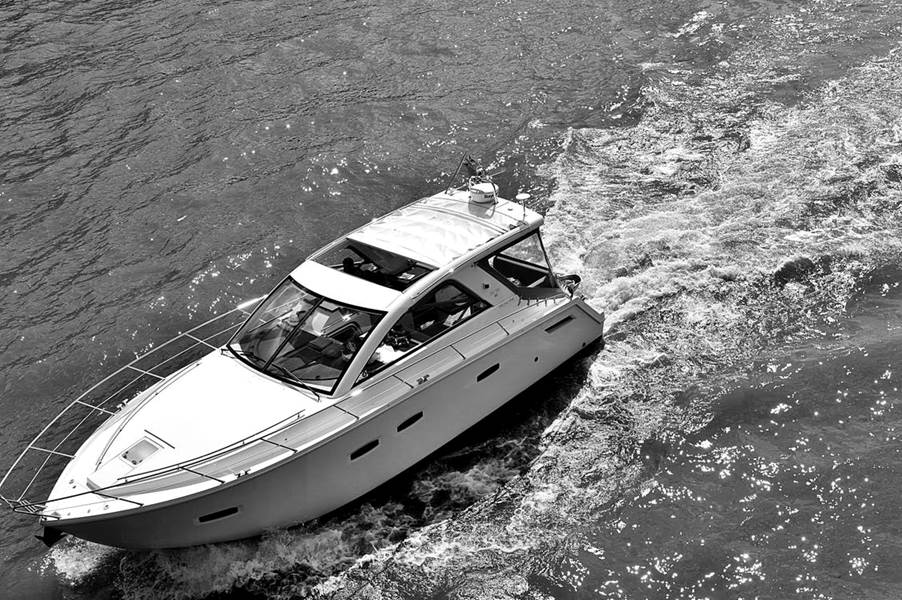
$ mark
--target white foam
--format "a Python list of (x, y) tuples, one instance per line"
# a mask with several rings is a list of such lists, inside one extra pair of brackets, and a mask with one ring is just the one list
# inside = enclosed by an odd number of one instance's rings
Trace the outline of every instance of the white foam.
[(121, 551), (115, 548), (89, 542), (75, 538), (68, 537), (55, 546), (45, 555), (43, 569), (51, 569), (65, 580), (68, 584), (79, 584), (94, 573)]
[[(612, 331), (626, 330), (626, 339), (609, 341), (608, 348), (590, 367), (586, 384), (544, 434), (540, 453), (525, 476), (496, 492), (499, 506), (514, 505), (512, 512), (494, 512), (490, 506), (418, 531), (401, 549), (421, 570), (437, 574), (467, 573), (466, 565), (497, 563), (488, 549), (494, 546), (518, 553), (518, 543), (534, 549), (591, 521), (622, 488), (640, 487), (643, 464), (619, 451), (678, 427), (688, 431), (706, 423), (703, 401), (683, 409), (675, 396), (693, 385), (719, 386), (712, 374), (746, 362), (768, 342), (769, 326), (805, 334), (817, 320), (841, 311), (854, 286), (855, 272), (885, 253), (902, 256), (892, 205), (880, 198), (896, 193), (886, 185), (884, 168), (899, 161), (893, 152), (894, 134), (902, 120), (902, 108), (895, 101), (902, 76), (902, 60), (874, 63), (824, 90), (820, 99), (803, 108), (784, 108), (761, 101), (760, 118), (746, 121), (748, 142), (744, 148), (732, 131), (743, 116), (735, 110), (762, 81), (782, 82), (793, 77), (768, 76), (774, 67), (759, 57), (737, 55), (719, 68), (744, 70), (719, 74), (700, 89), (670, 86), (667, 80), (647, 93), (656, 103), (637, 127), (630, 130), (570, 130), (563, 140), (566, 149), (546, 173), (557, 182), (546, 221), (545, 241), (559, 271), (583, 273), (582, 289), (593, 305), (607, 310)], [(801, 281), (775, 282), (773, 272), (791, 258), (831, 258), (831, 264)], [(390, 581), (392, 559), (359, 564), (340, 581)], [(708, 19), (703, 15), (683, 28), (685, 34)], [(707, 122), (691, 121), (692, 113), (708, 114)]]
[[(645, 90), (652, 107), (637, 127), (627, 130), (569, 130), (562, 153), (545, 173), (556, 183), (544, 236), (558, 270), (583, 273), (583, 290), (593, 305), (606, 310), (613, 336), (606, 351), (589, 366), (584, 386), (543, 434), (539, 455), (522, 478), (506, 463), (477, 463), (476, 467), (443, 473), (416, 488), (427, 500), (435, 490), (494, 499), (417, 530), (401, 544), (378, 548), (373, 537), (373, 553), (363, 557), (337, 529), (280, 532), (258, 540), (176, 552), (130, 555), (123, 560), (123, 592), (126, 598), (199, 595), (259, 585), (271, 596), (301, 595), (301, 584), (265, 584), (305, 565), (331, 573), (353, 562), (351, 570), (320, 583), (318, 592), (341, 594), (365, 585), (376, 597), (406, 576), (443, 578), (464, 572), (470, 582), (475, 565), (491, 565), (561, 540), (596, 518), (622, 490), (650, 489), (634, 446), (670, 430), (690, 431), (705, 424), (704, 395), (723, 383), (716, 376), (750, 361), (779, 326), (788, 331), (840, 311), (855, 282), (855, 272), (882, 254), (902, 256), (892, 199), (899, 196), (883, 177), (886, 167), (900, 163), (896, 150), (902, 118), (899, 102), (902, 60), (895, 56), (866, 67), (828, 88), (803, 108), (785, 108), (760, 100), (748, 107), (761, 81), (785, 82), (768, 61), (751, 51), (737, 54), (702, 86), (675, 86), (665, 78)], [(831, 258), (833, 264), (807, 280), (777, 286), (771, 276), (777, 267), (798, 256)], [(389, 507), (362, 514), (382, 535), (398, 515)], [(525, 582), (512, 576), (490, 592), (524, 591)], [(697, 385), (703, 397), (686, 409), (678, 394)], [(703, 14), (686, 25), (685, 34), (710, 19)]]

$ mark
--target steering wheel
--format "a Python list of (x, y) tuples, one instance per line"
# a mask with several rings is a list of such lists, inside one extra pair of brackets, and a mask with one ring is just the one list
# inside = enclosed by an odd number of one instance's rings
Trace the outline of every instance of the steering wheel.
[(264, 342), (268, 342), (279, 336), (281, 331), (285, 331), (279, 326), (274, 328), (261, 330), (258, 334), (253, 337), (251, 342), (249, 345), (249, 354), (262, 358), (261, 350), (261, 346)]

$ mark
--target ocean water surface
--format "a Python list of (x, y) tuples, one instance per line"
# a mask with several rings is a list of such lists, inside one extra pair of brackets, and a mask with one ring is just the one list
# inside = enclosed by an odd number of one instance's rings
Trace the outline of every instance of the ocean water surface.
[(442, 187), (464, 151), (490, 163), (505, 196), (526, 190), (546, 217), (545, 240), (558, 271), (582, 273), (582, 292), (608, 317), (606, 349), (568, 363), (421, 465), (337, 513), (314, 523), (237, 542), (172, 551), (128, 552), (69, 539), (45, 551), (32, 518), (6, 513), (0, 520), (0, 585), (10, 598), (815, 598), (899, 598), (902, 594), (901, 417), (902, 285), (902, 10), (894, 0), (771, 0), (596, 2), (270, 2), (24, 2), (0, 5), (0, 470), (72, 396), (139, 353), (270, 288), (314, 249), (348, 229)]

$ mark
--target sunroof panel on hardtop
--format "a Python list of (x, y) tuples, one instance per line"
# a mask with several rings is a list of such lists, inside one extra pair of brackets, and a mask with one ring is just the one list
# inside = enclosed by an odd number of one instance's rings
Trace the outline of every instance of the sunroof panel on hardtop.
[(436, 270), (434, 266), (358, 241), (347, 238), (340, 243), (312, 257), (314, 261), (345, 273), (401, 292), (431, 271)]

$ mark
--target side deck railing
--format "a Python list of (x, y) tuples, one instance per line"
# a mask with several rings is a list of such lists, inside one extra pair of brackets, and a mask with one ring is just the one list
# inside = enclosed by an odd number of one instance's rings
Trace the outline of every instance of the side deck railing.
[[(102, 501), (117, 500), (137, 505), (141, 504), (115, 493), (124, 483), (58, 498), (48, 499), (47, 495), (65, 466), (88, 436), (106, 420), (114, 415), (130, 400), (154, 384), (206, 354), (222, 346), (244, 321), (261, 298), (255, 298), (186, 331), (141, 355), (93, 385), (69, 403), (52, 419), (48, 422), (17, 457), (0, 481), (0, 497), (14, 512), (47, 516), (47, 504), (54, 501), (92, 495)], [(173, 465), (170, 469), (181, 470), (183, 465)], [(153, 473), (144, 477), (157, 477), (160, 473)]]

